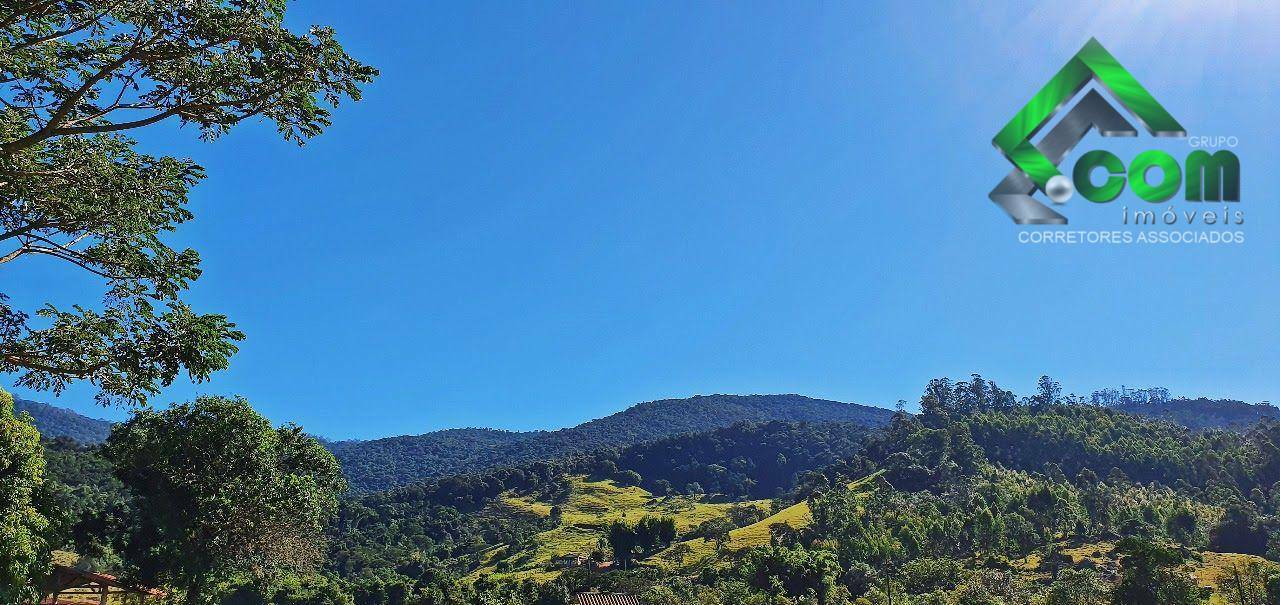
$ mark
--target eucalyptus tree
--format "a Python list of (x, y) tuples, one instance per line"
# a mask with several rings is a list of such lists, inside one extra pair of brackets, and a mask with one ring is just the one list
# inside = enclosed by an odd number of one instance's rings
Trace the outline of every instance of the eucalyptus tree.
[(0, 0), (0, 269), (41, 257), (101, 279), (103, 300), (74, 301), (70, 306), (15, 301), (13, 280), (0, 277), (0, 373), (17, 373), (19, 386), (57, 392), (79, 379), (96, 384), (103, 404), (142, 405), (182, 373), (199, 382), (225, 367), (244, 336), (224, 314), (196, 312), (182, 298), (200, 272), (198, 252), (168, 245), (165, 235), (193, 217), (187, 205), (189, 191), (205, 174), (191, 159), (147, 154), (127, 133), (166, 121), (189, 127), (203, 140), (213, 140), (243, 121), (257, 118), (273, 122), (281, 138), (301, 144), (330, 125), (331, 111), (344, 99), (357, 100), (377, 71), (349, 56), (328, 26), (297, 33), (284, 26), (287, 0)]

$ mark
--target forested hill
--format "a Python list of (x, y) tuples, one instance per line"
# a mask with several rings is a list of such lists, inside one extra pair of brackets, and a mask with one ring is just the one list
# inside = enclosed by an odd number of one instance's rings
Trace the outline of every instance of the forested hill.
[(1239, 428), (1251, 426), (1260, 420), (1270, 418), (1280, 418), (1280, 410), (1268, 403), (1251, 404), (1240, 401), (1227, 399), (1211, 399), (1202, 397), (1195, 399), (1182, 398), (1165, 401), (1123, 401), (1107, 406), (1119, 411), (1162, 419), (1195, 429), (1214, 428)]
[[(442, 430), (422, 435), (384, 438), (376, 440), (327, 443), (340, 460), (355, 490), (374, 491), (407, 484), (423, 478), (483, 470), (609, 447), (623, 447), (685, 433), (710, 431), (744, 421), (852, 422), (872, 426), (883, 424), (892, 414), (886, 409), (809, 398), (797, 395), (713, 395), (679, 399), (669, 399), (639, 404), (613, 415), (559, 431), (513, 432), (478, 428)], [(1280, 418), (1280, 410), (1268, 404), (1251, 404), (1230, 399), (1135, 397), (1131, 391), (1111, 397), (1096, 398), (1095, 403), (1124, 412), (1163, 419), (1195, 429), (1248, 427), (1263, 418)], [(55, 406), (19, 399), (15, 407), (30, 414), (44, 438), (68, 437), (85, 444), (99, 444), (110, 431), (111, 423)]]
[(892, 415), (892, 411), (881, 408), (811, 398), (798, 395), (711, 395), (640, 403), (618, 413), (573, 427), (554, 431), (512, 432), (483, 429), (457, 429), (367, 441), (336, 442), (328, 445), (341, 463), (353, 489), (361, 491), (375, 491), (408, 484), (429, 477), (472, 472), (610, 447), (622, 447), (685, 433), (710, 431), (745, 421), (848, 422), (874, 427), (886, 423)]
[(87, 417), (67, 409), (27, 400), (15, 399), (15, 407), (16, 411), (30, 414), (42, 436), (47, 438), (68, 437), (80, 443), (93, 445), (103, 442), (110, 432), (112, 422)]

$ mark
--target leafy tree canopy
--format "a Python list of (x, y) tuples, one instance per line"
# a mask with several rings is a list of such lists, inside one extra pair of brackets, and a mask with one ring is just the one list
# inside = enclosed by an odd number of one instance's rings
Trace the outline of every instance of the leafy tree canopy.
[(98, 385), (102, 404), (143, 404), (183, 372), (197, 382), (226, 367), (243, 335), (224, 315), (196, 313), (180, 296), (200, 274), (198, 253), (170, 247), (161, 237), (193, 217), (186, 207), (189, 189), (203, 177), (203, 170), (192, 160), (143, 154), (125, 132), (171, 119), (197, 128), (202, 138), (210, 141), (246, 119), (261, 117), (273, 122), (284, 139), (301, 143), (330, 124), (330, 110), (344, 98), (356, 99), (377, 72), (346, 54), (330, 28), (314, 27), (302, 35), (284, 28), (286, 0), (0, 0), (0, 266), (30, 257), (49, 257), (105, 280), (104, 304), (99, 309), (87, 302), (67, 308), (50, 303), (35, 310), (15, 308), (0, 291), (0, 372), (18, 374), (21, 387), (58, 392), (77, 379)]
[(159, 412), (144, 409), (112, 433), (104, 454), (115, 463), (117, 476), (137, 497), (137, 520), (124, 553), (139, 580), (153, 586), (164, 580), (187, 590), (189, 603), (198, 603), (211, 582), (247, 575), (265, 584), (282, 571), (304, 571), (314, 568), (322, 557), (325, 531), (334, 517), (345, 484), (334, 456), (294, 425), (275, 428), (241, 399), (206, 397)]
[(34, 507), (33, 500), (43, 481), (44, 461), (38, 433), (25, 414), (17, 417), (14, 413), (14, 402), (10, 394), (0, 389), (0, 604), (19, 603), (31, 594), (26, 594), (29, 579), (37, 574), (37, 567), (44, 549), (41, 535), (47, 526), (47, 521)]

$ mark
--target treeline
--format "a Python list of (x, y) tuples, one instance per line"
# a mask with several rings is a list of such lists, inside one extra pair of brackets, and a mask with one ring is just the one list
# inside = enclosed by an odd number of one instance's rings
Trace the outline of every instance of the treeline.
[[(1203, 549), (1276, 555), (1272, 480), (1273, 427), (1264, 423), (1247, 433), (1195, 432), (1164, 422), (1128, 415), (1062, 394), (1054, 382), (1045, 380), (1036, 394), (1020, 399), (978, 378), (964, 382), (936, 381), (928, 385), (919, 416), (900, 415), (883, 431), (868, 436), (859, 451), (804, 482), (814, 522), (798, 531), (775, 525), (771, 546), (751, 549), (693, 574), (667, 574), (643, 567), (593, 576), (571, 571), (552, 584), (568, 591), (623, 589), (639, 593), (648, 605), (697, 602), (707, 604), (1000, 604), (1187, 605), (1203, 603), (1209, 595), (1188, 574)], [(1262, 605), (1280, 599), (1280, 575), (1274, 566), (1244, 564), (1234, 569), (1230, 587), (1216, 595), (1224, 603)], [(452, 603), (450, 575), (431, 572), (410, 583), (419, 603)], [(1061, 550), (1068, 544), (1092, 544), (1099, 561), (1078, 564)], [(872, 473), (877, 479), (857, 490), (846, 489), (848, 481)], [(1029, 555), (1039, 562), (1031, 573), (1024, 566)]]
[(702, 434), (687, 434), (625, 449), (618, 453), (615, 462), (619, 469), (633, 471), (643, 478), (642, 485), (653, 493), (702, 493), (715, 494), (728, 499), (765, 498), (782, 496), (794, 489), (803, 473), (828, 466), (857, 453), (868, 428), (864, 425), (849, 423), (806, 423), (771, 422), (762, 424), (740, 424), (729, 428)]
[[(919, 415), (897, 414), (885, 428), (870, 432), (845, 423), (745, 423), (706, 433), (668, 437), (649, 444), (430, 480), (394, 490), (342, 499), (316, 573), (288, 573), (268, 583), (231, 583), (217, 589), (217, 602), (337, 605), (488, 605), (492, 603), (562, 605), (573, 592), (592, 590), (637, 592), (648, 605), (697, 602), (709, 605), (1020, 604), (1191, 605), (1208, 596), (1187, 574), (1202, 550), (1280, 557), (1280, 423), (1265, 420), (1244, 431), (1201, 430), (1127, 413), (1067, 394), (1052, 379), (1042, 378), (1035, 393), (1022, 398), (976, 375), (965, 381), (935, 380), (926, 385)], [(554, 511), (569, 495), (569, 474), (606, 478), (664, 493), (700, 493), (726, 501), (782, 494), (778, 506), (807, 499), (813, 522), (799, 527), (780, 524), (770, 528), (771, 546), (736, 552), (725, 549), (729, 530), (758, 520), (766, 514), (755, 506), (734, 507), (749, 519), (714, 519), (678, 536), (674, 520), (657, 515), (608, 526), (597, 549), (619, 563), (606, 572), (570, 568), (552, 582), (506, 581), (470, 577), (482, 555), (498, 545), (521, 550), (560, 521)], [(46, 443), (50, 470), (78, 528), (73, 546), (106, 562), (128, 556), (112, 538), (138, 511), (118, 472), (98, 450), (61, 441)], [(1242, 563), (1233, 573), (1232, 593), (1216, 595), (1230, 605), (1263, 605), (1280, 599), (1280, 567)], [(681, 540), (698, 538), (716, 541), (714, 565), (663, 573), (646, 559)], [(494, 502), (508, 490), (550, 504), (552, 515), (519, 514)], [(1085, 565), (1062, 552), (1069, 545), (1089, 545), (1095, 556)], [(871, 476), (853, 491), (849, 482)]]
[[(777, 495), (792, 490), (805, 475), (856, 451), (865, 429), (858, 425), (772, 422), (761, 424), (743, 423), (709, 433), (673, 437), (650, 444), (471, 474), (443, 477), (385, 492), (343, 499), (330, 530), (324, 568), (339, 577), (384, 577), (386, 572), (410, 565), (409, 571), (421, 568), (423, 558), (448, 562), (497, 544), (523, 545), (551, 521), (536, 517), (497, 516), (483, 512), (498, 495), (511, 490), (549, 502), (561, 502), (568, 494), (567, 474), (582, 474), (645, 486), (658, 493), (691, 491), (724, 500)], [(133, 499), (115, 475), (115, 467), (100, 454), (100, 448), (61, 439), (46, 443), (51, 483), (58, 495), (56, 509), (64, 512), (64, 530), (55, 542), (86, 557), (86, 563), (109, 569), (119, 569), (120, 540), (133, 513)]]
[[(856, 603), (1189, 605), (1203, 603), (1210, 596), (1188, 573), (1202, 549), (1278, 557), (1276, 462), (1279, 425), (1265, 420), (1246, 432), (1201, 431), (1125, 414), (1067, 395), (1051, 379), (1041, 379), (1037, 393), (1020, 399), (976, 376), (966, 381), (935, 380), (927, 386), (918, 418), (900, 414), (886, 430), (869, 437), (863, 452), (825, 470), (826, 483), (809, 498), (814, 522), (799, 532), (776, 526), (771, 547), (748, 550), (737, 562), (693, 581), (664, 579), (645, 592), (648, 603)], [(1258, 605), (1280, 602), (1280, 566), (1258, 563), (1235, 564), (1215, 598), (1224, 603)], [(1059, 550), (1070, 544), (1090, 544), (1095, 558), (1079, 564)], [(872, 486), (855, 491), (844, 488), (849, 479), (877, 470)], [(1035, 555), (1034, 574), (1023, 568), (1028, 555)]]
[(400, 436), (367, 441), (334, 442), (328, 445), (342, 465), (352, 487), (357, 492), (376, 492), (444, 476), (481, 473), (494, 469), (525, 465), (535, 461), (556, 460), (606, 449), (616, 449), (683, 434), (709, 432), (743, 422), (757, 423), (773, 421), (820, 423), (853, 423), (865, 426), (880, 426), (889, 420), (890, 410), (794, 395), (711, 395), (640, 403), (616, 414), (557, 431), (512, 432), (487, 429), (454, 429), (413, 436)]
[(15, 398), (15, 410), (20, 413), (24, 412), (30, 415), (42, 436), (51, 439), (66, 437), (82, 444), (95, 445), (104, 441), (110, 432), (112, 423), (83, 416), (71, 410), (53, 406), (42, 403)]

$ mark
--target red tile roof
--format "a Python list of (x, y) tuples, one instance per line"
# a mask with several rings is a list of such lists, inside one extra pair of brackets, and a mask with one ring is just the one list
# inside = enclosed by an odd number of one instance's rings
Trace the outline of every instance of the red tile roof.
[(623, 593), (609, 593), (588, 592), (575, 594), (575, 598), (577, 605), (639, 605), (638, 598), (634, 595)]

